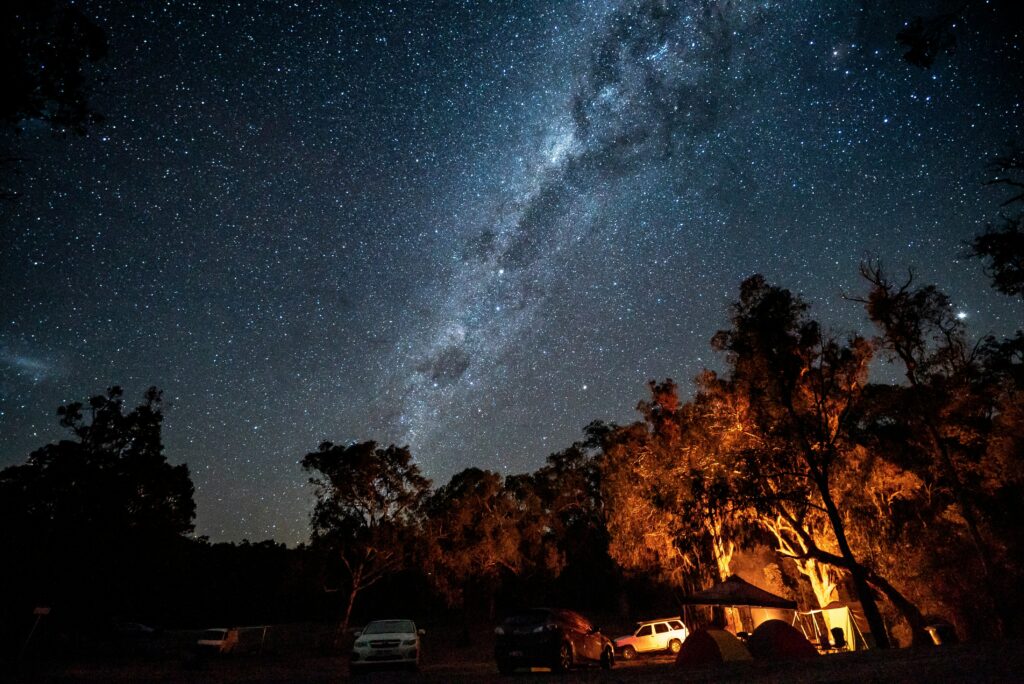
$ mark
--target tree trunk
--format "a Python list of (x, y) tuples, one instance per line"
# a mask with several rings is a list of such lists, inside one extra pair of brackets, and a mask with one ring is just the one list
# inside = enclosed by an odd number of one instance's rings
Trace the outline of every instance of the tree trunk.
[(952, 490), (955, 501), (958, 505), (983, 574), (984, 593), (990, 604), (990, 608), (995, 621), (997, 636), (1002, 636), (1006, 620), (1005, 609), (1005, 602), (1001, 601), (995, 590), (997, 583), (989, 561), (988, 547), (981, 534), (977, 521), (975, 509), (959, 471), (937, 426), (937, 422), (931, 419), (937, 412), (932, 410), (923, 400), (921, 395), (925, 390), (916, 373), (916, 363), (910, 355), (900, 354), (906, 369), (906, 376), (914, 391), (912, 395), (920, 415), (924, 420), (927, 431), (936, 451), (944, 475)]
[(867, 580), (865, 568), (857, 562), (848, 543), (845, 533), (845, 527), (835, 503), (831, 496), (828, 484), (820, 477), (815, 477), (815, 482), (819, 490), (843, 560), (847, 563), (853, 580), (855, 589), (869, 627), (878, 648), (885, 649), (891, 648), (884, 623)]
[(911, 629), (912, 637), (912, 645), (917, 646), (931, 644), (931, 638), (925, 629), (926, 622), (920, 610), (886, 580), (870, 570), (865, 569), (867, 581), (881, 591), (896, 608), (907, 622)]
[(338, 632), (335, 639), (335, 648), (340, 647), (344, 636), (348, 630), (355, 600), (357, 595), (362, 588), (362, 568), (360, 567), (352, 577), (352, 583), (349, 597), (343, 619), (339, 626)]

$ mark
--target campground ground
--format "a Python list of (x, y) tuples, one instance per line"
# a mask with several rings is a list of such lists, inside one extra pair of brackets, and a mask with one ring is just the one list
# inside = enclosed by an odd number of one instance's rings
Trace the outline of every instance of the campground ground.
[[(303, 642), (288, 643), (303, 634), (303, 628), (279, 629), (276, 638), (264, 652), (196, 659), (188, 647), (195, 632), (167, 632), (149, 642), (114, 651), (107, 649), (58, 661), (41, 654), (15, 668), (0, 673), (0, 680), (31, 684), (55, 682), (121, 683), (144, 682), (232, 684), (302, 682), (316, 683), (357, 682), (403, 683), (407, 682), (456, 683), (501, 681), (509, 684), (557, 682), (603, 683), (738, 682), (804, 683), (809, 682), (1024, 682), (1024, 642), (1013, 641), (829, 655), (802, 661), (771, 663), (736, 662), (688, 672), (677, 671), (670, 656), (643, 657), (629, 663), (619, 662), (611, 672), (589, 667), (559, 676), (546, 671), (521, 671), (506, 677), (498, 675), (484, 639), (470, 647), (457, 647), (441, 636), (427, 637), (424, 646), (425, 657), (420, 673), (384, 671), (349, 677), (347, 656), (323, 654), (323, 641), (314, 649), (301, 647)], [(322, 631), (316, 638), (328, 639)]]

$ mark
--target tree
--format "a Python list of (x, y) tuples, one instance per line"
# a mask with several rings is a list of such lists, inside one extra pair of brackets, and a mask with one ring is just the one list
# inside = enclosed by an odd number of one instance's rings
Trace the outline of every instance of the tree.
[[(736, 480), (747, 487), (740, 495), (764, 514), (780, 516), (801, 539), (805, 555), (848, 570), (871, 631), (880, 647), (890, 645), (870, 584), (874, 584), (901, 608), (920, 639), (922, 620), (919, 613), (897, 590), (861, 562), (848, 541), (844, 518), (833, 492), (835, 469), (853, 447), (849, 434), (851, 412), (865, 383), (872, 349), (865, 339), (854, 336), (842, 344), (824, 335), (816, 322), (807, 317), (807, 305), (785, 289), (770, 285), (758, 274), (742, 282), (739, 301), (733, 307), (732, 328), (716, 333), (712, 346), (726, 353), (730, 368), (725, 389), (738, 394), (748, 406), (747, 429), (759, 437), (741, 451), (744, 474)], [(812, 529), (816, 517), (823, 516), (836, 547), (835, 555), (821, 548)]]
[(615, 426), (594, 420), (584, 428), (584, 437), (563, 450), (550, 454), (545, 464), (530, 477), (531, 487), (539, 499), (546, 520), (551, 529), (550, 540), (558, 550), (557, 562), (562, 565), (560, 576), (564, 586), (570, 587), (579, 595), (597, 596), (618, 574), (608, 552), (609, 543), (605, 502), (602, 489), (602, 465), (607, 438), (615, 432)]
[(377, 442), (367, 441), (346, 446), (324, 441), (316, 451), (308, 453), (301, 461), (303, 469), (314, 474), (310, 479), (315, 488), (316, 502), (311, 517), (313, 541), (331, 548), (348, 578), (348, 598), (338, 635), (347, 630), (355, 601), (360, 592), (400, 569), (407, 558), (422, 505), (429, 491), (430, 481), (422, 476), (407, 447), (378, 447)]
[(980, 52), (992, 66), (1012, 79), (1017, 77), (1023, 52), (1015, 41), (1019, 34), (1022, 17), (1019, 3), (1014, 0), (950, 0), (931, 3), (879, 3), (885, 6), (891, 6), (899, 12), (904, 4), (918, 11), (930, 5), (931, 13), (906, 17), (903, 22), (903, 28), (896, 34), (896, 40), (905, 49), (903, 61), (922, 69), (930, 69), (941, 57), (955, 55), (962, 43), (976, 53)]
[[(129, 412), (124, 409), (122, 388), (112, 387), (105, 394), (92, 397), (86, 407), (76, 401), (58, 408), (61, 425), (69, 429), (75, 438), (48, 445), (32, 453), (25, 464), (0, 470), (0, 534), (4, 548), (10, 550), (5, 570), (22, 573), (15, 587), (37, 595), (32, 598), (41, 602), (94, 601), (97, 605), (121, 602), (130, 605), (133, 598), (127, 587), (142, 582), (148, 562), (158, 562), (175, 540), (192, 531), (195, 513), (194, 490), (186, 464), (171, 466), (164, 457), (161, 433), (162, 415), (161, 392), (152, 386), (144, 395), (144, 402)], [(72, 574), (65, 571), (69, 566), (78, 569)]]
[(950, 505), (946, 515), (961, 521), (982, 574), (982, 595), (987, 595), (994, 614), (1000, 617), (1002, 601), (995, 593), (998, 582), (991, 544), (985, 537), (982, 510), (994, 491), (1006, 483), (1007, 471), (986, 457), (995, 426), (991, 418), (1000, 413), (998, 383), (984, 374), (977, 349), (969, 351), (962, 322), (957, 319), (947, 296), (933, 286), (914, 287), (912, 272), (903, 284), (894, 283), (878, 264), (863, 264), (860, 271), (871, 287), (863, 302), (871, 319), (881, 331), (877, 344), (902, 365), (908, 385), (900, 391), (899, 409), (889, 421), (905, 427), (906, 442), (922, 456), (917, 472), (938, 496), (946, 497)]
[(652, 575), (676, 585), (687, 586), (695, 590), (709, 582), (719, 581), (727, 577), (738, 531), (730, 525), (735, 520), (721, 494), (728, 476), (727, 468), (720, 468), (722, 454), (714, 443), (718, 434), (711, 427), (704, 403), (680, 404), (674, 381), (668, 379), (662, 382), (649, 381), (650, 397), (637, 405), (644, 420), (613, 432), (606, 440), (602, 482), (606, 503), (611, 554), (625, 569)]
[[(562, 564), (545, 514), (532, 487), (521, 478), (510, 477), (507, 482), (497, 473), (476, 468), (469, 468), (456, 474), (430, 497), (426, 505), (425, 540), (427, 548), (426, 561), (433, 582), (449, 605), (466, 609), (468, 600), (477, 592), (483, 593), (482, 601), (488, 608), (488, 615), (493, 618), (495, 595), (504, 577), (518, 576), (539, 570), (550, 570), (556, 573)], [(464, 639), (469, 640), (468, 614), (464, 616)]]
[(1002, 203), (1003, 208), (1011, 206), (1017, 209), (1016, 213), (1001, 216), (999, 226), (990, 224), (983, 233), (975, 236), (969, 247), (969, 255), (983, 260), (994, 288), (1006, 295), (1018, 297), (1024, 295), (1024, 211), (1019, 210), (1024, 204), (1024, 150), (1018, 145), (1011, 145), (1007, 152), (996, 157), (991, 164), (992, 178), (985, 184), (1007, 188), (1013, 194)]

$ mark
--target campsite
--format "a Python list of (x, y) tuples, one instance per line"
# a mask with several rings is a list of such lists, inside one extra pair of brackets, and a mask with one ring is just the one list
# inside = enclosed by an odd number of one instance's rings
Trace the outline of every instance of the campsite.
[[(430, 629), (425, 644), (427, 657), (419, 674), (388, 670), (351, 679), (345, 658), (315, 652), (317, 639), (329, 638), (329, 628), (319, 625), (290, 625), (277, 628), (265, 653), (215, 658), (198, 663), (183, 659), (179, 650), (195, 633), (170, 632), (159, 636), (154, 651), (119, 657), (105, 656), (55, 664), (36, 663), (13, 674), (11, 681), (27, 684), (61, 681), (106, 684), (158, 681), (173, 684), (207, 682), (211, 684), (307, 682), (311, 684), (345, 682), (423, 682), (450, 683), (489, 682), (500, 678), (484, 642), (467, 651), (445, 641), (437, 629)], [(770, 683), (931, 681), (938, 682), (991, 682), (1016, 681), (1024, 668), (1024, 643), (1018, 641), (960, 644), (947, 647), (834, 654), (811, 659), (770, 663), (749, 661), (730, 662), (683, 672), (673, 667), (672, 656), (647, 656), (628, 663), (618, 663), (610, 673), (593, 667), (557, 677), (546, 672), (523, 672), (499, 679), (509, 684), (552, 682), (642, 682), (654, 684), (665, 682), (762, 682)]]

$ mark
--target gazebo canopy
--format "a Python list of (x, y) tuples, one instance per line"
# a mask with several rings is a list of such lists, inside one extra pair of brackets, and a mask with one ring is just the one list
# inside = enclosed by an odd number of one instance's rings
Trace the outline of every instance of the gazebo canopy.
[(786, 609), (796, 609), (798, 603), (776, 595), (752, 585), (736, 575), (731, 575), (724, 581), (704, 590), (682, 598), (680, 603), (692, 605), (743, 606)]

